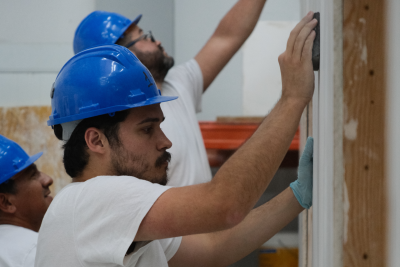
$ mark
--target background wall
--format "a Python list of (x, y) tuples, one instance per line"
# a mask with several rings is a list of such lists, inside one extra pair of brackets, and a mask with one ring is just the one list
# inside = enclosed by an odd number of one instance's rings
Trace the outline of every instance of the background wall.
[(73, 55), (72, 48), (72, 41), (75, 29), (81, 19), (94, 9), (94, 0), (85, 1), (75, 0), (64, 1), (44, 0), (25, 0), (11, 1), (1, 0), (0, 17), (1, 26), (0, 33), (0, 106), (6, 107), (32, 105), (50, 105), (50, 97), (49, 97), (51, 86), (60, 68)]
[(151, 30), (156, 37), (162, 41), (166, 51), (173, 54), (174, 28), (174, 0), (156, 0), (152, 1), (140, 0), (121, 0), (117, 1), (97, 0), (71, 0), (67, 1), (57, 0), (22, 0), (14, 1), (0, 0), (1, 5), (0, 14), (0, 59), (0, 107), (33, 106), (50, 105), (50, 88), (55, 79), (58, 72), (68, 59), (73, 56), (72, 43), (76, 28), (83, 18), (96, 9), (118, 12), (130, 18), (135, 18), (140, 12), (144, 15), (139, 25), (146, 31)]

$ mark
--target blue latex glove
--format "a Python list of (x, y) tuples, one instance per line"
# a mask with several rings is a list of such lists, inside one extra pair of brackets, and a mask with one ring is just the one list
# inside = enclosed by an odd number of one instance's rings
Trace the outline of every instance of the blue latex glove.
[(308, 137), (306, 145), (303, 153), (301, 157), (299, 162), (298, 175), (298, 179), (290, 184), (290, 186), (293, 191), (295, 196), (299, 202), (302, 207), (309, 209), (312, 205), (312, 200), (313, 178), (313, 137)]

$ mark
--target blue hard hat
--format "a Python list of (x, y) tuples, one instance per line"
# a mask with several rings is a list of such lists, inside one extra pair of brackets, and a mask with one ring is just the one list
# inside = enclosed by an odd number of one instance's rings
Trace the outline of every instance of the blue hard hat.
[(120, 38), (128, 27), (132, 24), (137, 24), (143, 15), (137, 16), (133, 21), (119, 14), (111, 12), (101, 11), (94, 11), (85, 18), (79, 25), (75, 33), (73, 44), (74, 53), (76, 54), (86, 49), (97, 46), (113, 44)]
[(137, 58), (133, 53), (126, 48), (118, 45), (106, 45), (85, 50), (72, 57), (63, 67), (59, 73), (53, 86), (51, 93), (51, 97), (52, 113), (47, 123), (50, 126), (105, 114), (112, 116), (114, 112), (142, 106), (150, 105), (176, 99), (176, 96), (161, 96), (161, 92), (157, 88), (156, 84), (151, 74), (148, 70)]
[(43, 152), (41, 152), (30, 157), (17, 143), (1, 135), (0, 136), (0, 184), (1, 184), (13, 177), (16, 174), (23, 170), (29, 166), (42, 156)]

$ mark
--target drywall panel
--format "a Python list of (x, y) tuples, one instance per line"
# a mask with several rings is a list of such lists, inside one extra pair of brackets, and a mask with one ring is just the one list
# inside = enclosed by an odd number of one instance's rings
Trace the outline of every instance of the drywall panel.
[(274, 106), (281, 96), (282, 84), (278, 56), (285, 51), (287, 42), (290, 32), (298, 22), (288, 21), (259, 21), (252, 34), (246, 42), (243, 47), (243, 115), (248, 116), (262, 116), (268, 113)]
[(387, 47), (386, 55), (387, 83), (387, 94), (386, 125), (387, 133), (385, 142), (386, 152), (386, 166), (388, 181), (387, 185), (388, 197), (388, 207), (389, 221), (387, 234), (388, 244), (387, 242), (388, 254), (388, 266), (393, 267), (399, 266), (400, 259), (400, 255), (399, 251), (400, 247), (400, 196), (399, 192), (400, 186), (400, 181), (399, 177), (400, 171), (400, 166), (399, 162), (400, 154), (400, 122), (399, 118), (400, 110), (400, 77), (399, 73), (400, 67), (400, 15), (400, 1), (396, 0), (387, 0), (387, 10), (386, 31), (388, 34), (386, 39)]

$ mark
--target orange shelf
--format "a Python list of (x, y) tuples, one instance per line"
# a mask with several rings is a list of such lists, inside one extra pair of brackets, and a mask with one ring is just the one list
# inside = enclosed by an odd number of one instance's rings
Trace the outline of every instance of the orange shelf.
[[(258, 123), (225, 123), (217, 122), (203, 121), (199, 122), (204, 142), (206, 149), (233, 150), (238, 149), (255, 131), (259, 125)], [(299, 149), (299, 129), (295, 135), (289, 149), (290, 150), (294, 151)]]

